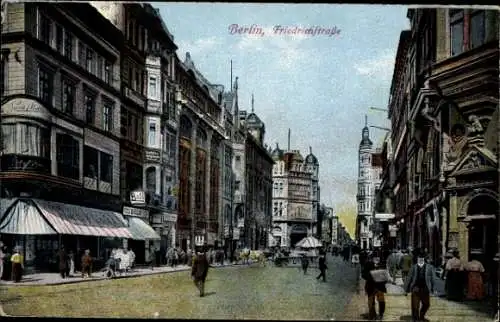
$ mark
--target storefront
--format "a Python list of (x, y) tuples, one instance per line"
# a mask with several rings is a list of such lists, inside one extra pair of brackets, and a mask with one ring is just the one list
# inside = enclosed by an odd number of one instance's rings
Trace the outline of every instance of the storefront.
[(0, 238), (11, 252), (16, 245), (22, 247), (26, 268), (44, 271), (52, 271), (57, 270), (57, 252), (62, 244), (67, 250), (75, 255), (75, 264), (79, 269), (79, 259), (85, 249), (89, 249), (96, 260), (96, 267), (103, 265), (106, 258), (105, 249), (110, 240), (118, 242), (124, 239), (132, 237), (121, 214), (110, 211), (32, 198), (1, 199), (0, 232)]
[(133, 250), (136, 256), (135, 262), (138, 264), (148, 263), (150, 250), (154, 249), (159, 250), (159, 245), (157, 245), (161, 239), (160, 235), (149, 225), (149, 211), (140, 208), (128, 207), (124, 207), (123, 212), (124, 217), (128, 225), (128, 228), (132, 236), (128, 241), (127, 245), (128, 249)]

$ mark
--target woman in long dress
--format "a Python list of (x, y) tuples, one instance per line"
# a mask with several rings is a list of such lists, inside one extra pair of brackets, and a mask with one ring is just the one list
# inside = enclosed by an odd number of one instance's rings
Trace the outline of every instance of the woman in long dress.
[(482, 275), (485, 271), (485, 270), (481, 262), (474, 258), (466, 264), (464, 268), (468, 275), (467, 298), (469, 300), (480, 300), (484, 297), (485, 293), (484, 283), (483, 280)]

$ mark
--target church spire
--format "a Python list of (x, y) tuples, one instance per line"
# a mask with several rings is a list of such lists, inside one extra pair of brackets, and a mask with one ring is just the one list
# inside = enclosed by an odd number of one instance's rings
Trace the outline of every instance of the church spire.
[(251, 112), (254, 113), (254, 95), (252, 92), (251, 105)]
[(367, 116), (365, 113), (365, 127), (368, 127), (367, 123), (368, 125), (367, 120)]

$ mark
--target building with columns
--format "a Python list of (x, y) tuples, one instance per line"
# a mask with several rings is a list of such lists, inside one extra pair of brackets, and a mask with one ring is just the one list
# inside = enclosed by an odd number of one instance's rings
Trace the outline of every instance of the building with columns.
[(372, 226), (373, 218), (373, 201), (375, 196), (374, 191), (372, 168), (372, 162), (373, 144), (369, 136), (369, 130), (367, 122), (367, 116), (365, 116), (365, 125), (362, 131), (362, 139), (359, 146), (358, 155), (358, 182), (357, 205), (356, 237), (361, 249), (367, 249), (373, 246), (373, 235), (370, 227)]
[(221, 124), (222, 104), (222, 93), (209, 83), (196, 68), (188, 52), (183, 63), (180, 59), (176, 63), (176, 80), (179, 85), (177, 100), (180, 106), (179, 178), (179, 215), (177, 223), (177, 243), (186, 250), (194, 245), (206, 244), (215, 246), (219, 233), (219, 219), (223, 184), (222, 179), (224, 165), (223, 142), (226, 137), (224, 128)]
[(319, 187), (318, 183), (319, 175), (319, 162), (310, 149), (310, 152), (304, 160), (299, 150), (291, 150), (289, 145), (287, 151), (280, 149), (278, 143), (275, 148), (272, 152), (272, 156), (275, 162), (273, 169), (273, 188), (272, 192), (273, 200), (272, 232), (270, 237), (273, 245), (285, 247), (292, 247), (303, 238), (309, 236), (316, 234), (318, 224), (317, 220), (319, 200)]

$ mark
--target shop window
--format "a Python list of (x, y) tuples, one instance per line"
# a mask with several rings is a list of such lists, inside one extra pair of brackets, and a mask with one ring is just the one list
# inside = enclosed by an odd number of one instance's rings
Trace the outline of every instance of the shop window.
[(47, 129), (33, 124), (23, 123), (19, 123), (17, 124), (2, 124), (3, 152), (5, 154), (15, 154), (45, 158), (50, 158), (50, 131)]
[(70, 135), (66, 134), (57, 134), (56, 138), (57, 156), (57, 172), (58, 176), (60, 176), (77, 180), (79, 179), (79, 142)]
[(38, 17), (39, 21), (39, 29), (38, 31), (39, 39), (48, 45), (51, 45), (53, 35), (52, 30), (52, 22), (48, 17), (43, 14), (39, 12)]
[(157, 84), (157, 78), (155, 77), (149, 77), (149, 81), (148, 96), (151, 98), (156, 98), (158, 97)]

